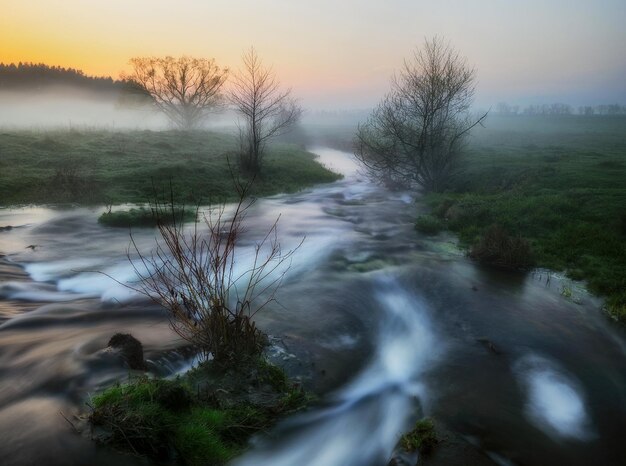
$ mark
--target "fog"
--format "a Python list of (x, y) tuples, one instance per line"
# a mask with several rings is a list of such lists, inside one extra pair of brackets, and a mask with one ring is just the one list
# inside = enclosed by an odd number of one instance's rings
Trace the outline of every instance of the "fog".
[[(42, 90), (8, 91), (0, 91), (0, 128), (41, 130), (70, 129), (144, 130), (165, 130), (173, 128), (171, 122), (163, 115), (147, 105), (126, 102), (124, 96), (116, 93), (100, 93), (65, 87), (53, 86)], [(235, 126), (236, 116), (232, 112), (224, 111), (210, 115), (203, 124), (204, 128), (216, 129)]]

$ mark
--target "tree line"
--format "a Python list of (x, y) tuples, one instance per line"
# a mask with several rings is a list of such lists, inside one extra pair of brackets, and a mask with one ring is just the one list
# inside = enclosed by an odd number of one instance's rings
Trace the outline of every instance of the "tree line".
[(72, 68), (66, 68), (59, 66), (51, 66), (41, 63), (20, 63), (0, 63), (0, 90), (30, 90), (62, 85), (102, 92), (118, 92), (124, 90), (128, 84), (123, 81), (115, 80), (110, 77), (99, 77), (86, 75), (80, 70)]
[(576, 108), (571, 105), (563, 103), (558, 103), (535, 105), (530, 105), (523, 107), (516, 105), (511, 105), (505, 102), (501, 102), (496, 105), (495, 114), (503, 116), (516, 116), (520, 115), (531, 116), (581, 115), (588, 116), (600, 115), (601, 116), (607, 116), (626, 115), (626, 105), (612, 104), (604, 104), (592, 106), (580, 106)]

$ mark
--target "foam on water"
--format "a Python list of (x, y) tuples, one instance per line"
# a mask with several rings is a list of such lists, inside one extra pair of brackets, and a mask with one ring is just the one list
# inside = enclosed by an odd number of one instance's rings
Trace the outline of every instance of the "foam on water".
[(295, 418), (285, 423), (280, 429), (285, 433), (283, 442), (266, 447), (262, 445), (234, 463), (239, 466), (256, 465), (290, 466), (294, 465), (311, 466), (357, 465), (382, 464), (390, 455), (401, 433), (410, 423), (415, 407), (415, 396), (425, 397), (426, 389), (420, 382), (420, 375), (432, 365), (442, 353), (443, 349), (430, 321), (425, 303), (418, 297), (404, 290), (395, 279), (387, 277), (378, 281), (375, 297), (381, 308), (381, 319), (377, 351), (369, 365), (352, 383), (335, 395), (335, 401), (331, 406)]
[(527, 397), (525, 412), (529, 421), (549, 435), (554, 437), (581, 440), (590, 440), (593, 436), (583, 394), (579, 383), (555, 363), (546, 358), (534, 354), (521, 359), (515, 366), (519, 381), (526, 391)]

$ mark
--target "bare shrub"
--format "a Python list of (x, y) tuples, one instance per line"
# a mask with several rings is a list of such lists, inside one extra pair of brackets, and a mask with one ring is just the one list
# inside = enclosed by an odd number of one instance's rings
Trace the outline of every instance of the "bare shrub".
[(80, 158), (69, 158), (62, 161), (55, 167), (54, 171), (45, 182), (41, 188), (51, 202), (93, 201), (100, 193), (100, 183), (98, 183), (92, 173), (94, 167), (88, 167), (89, 163)]
[(533, 266), (533, 255), (528, 241), (521, 237), (517, 236), (510, 236), (506, 230), (499, 225), (495, 224), (486, 230), (481, 238), (472, 248), (470, 252), (470, 257), (480, 262), (504, 268), (513, 269), (523, 269)]
[(257, 327), (253, 319), (256, 314), (272, 302), (286, 272), (291, 258), (296, 248), (283, 253), (277, 238), (277, 219), (260, 241), (254, 245), (251, 263), (239, 270), (240, 256), (237, 246), (247, 212), (254, 201), (246, 198), (249, 185), (236, 184), (240, 199), (231, 213), (224, 206), (210, 210), (201, 221), (196, 221), (190, 231), (185, 229), (183, 224), (175, 214), (174, 202), (164, 203), (156, 202), (153, 207), (161, 240), (149, 255), (142, 254), (133, 239), (132, 244), (139, 259), (129, 258), (141, 282), (134, 289), (165, 307), (169, 315), (171, 327), (177, 334), (196, 348), (204, 360), (210, 357), (219, 365), (227, 365), (261, 354), (267, 339)]

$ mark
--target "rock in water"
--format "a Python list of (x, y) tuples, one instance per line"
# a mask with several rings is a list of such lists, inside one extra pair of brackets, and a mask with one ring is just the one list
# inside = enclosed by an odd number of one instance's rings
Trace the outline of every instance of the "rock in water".
[(108, 346), (119, 352), (128, 365), (130, 369), (137, 370), (145, 370), (146, 368), (145, 362), (143, 356), (143, 348), (141, 342), (130, 334), (117, 333), (108, 341)]

